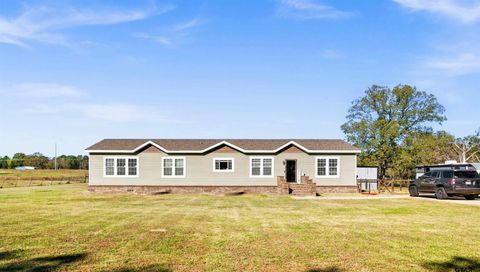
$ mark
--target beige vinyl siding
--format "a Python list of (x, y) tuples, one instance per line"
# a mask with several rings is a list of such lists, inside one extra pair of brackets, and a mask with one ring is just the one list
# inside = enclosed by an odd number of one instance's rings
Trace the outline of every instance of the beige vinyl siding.
[[(123, 156), (118, 154), (90, 154), (90, 177), (89, 181), (90, 185), (197, 185), (244, 186), (266, 185), (277, 186), (276, 176), (284, 176), (285, 167), (283, 163), (285, 159), (293, 159), (297, 160), (297, 165), (298, 175), (302, 172), (309, 176), (319, 185), (356, 185), (356, 154), (307, 154), (303, 152), (283, 152), (276, 155), (254, 154), (245, 154), (231, 150), (233, 152), (212, 152), (207, 154), (199, 155), (176, 154), (174, 157), (185, 157), (185, 178), (178, 178), (162, 177), (162, 157), (168, 157), (168, 155), (162, 152), (143, 152), (135, 155), (138, 159), (139, 170), (138, 177), (104, 177), (104, 158), (111, 156)], [(339, 178), (315, 178), (315, 156), (332, 156), (340, 158), (340, 173)], [(274, 174), (272, 178), (266, 178), (250, 177), (250, 158), (255, 156), (264, 157), (274, 157), (274, 162), (273, 166)], [(234, 158), (234, 172), (213, 172), (213, 158)]]

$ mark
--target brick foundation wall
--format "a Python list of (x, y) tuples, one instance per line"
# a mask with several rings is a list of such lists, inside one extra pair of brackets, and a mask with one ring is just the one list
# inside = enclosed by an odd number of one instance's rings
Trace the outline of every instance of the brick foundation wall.
[[(182, 194), (186, 194), (190, 193), (195, 194), (201, 193), (218, 194), (241, 193), (266, 194), (280, 194), (278, 186), (141, 186), (137, 185), (133, 186), (125, 185), (89, 185), (88, 189), (90, 192), (113, 193), (123, 193), (146, 194), (177, 193)], [(358, 192), (356, 186), (317, 186), (316, 189), (317, 193), (354, 193)]]
[(175, 193), (184, 194), (192, 193), (195, 194), (201, 193), (220, 194), (238, 193), (271, 194), (278, 194), (278, 186), (145, 186), (111, 185), (90, 185), (87, 189), (91, 192), (114, 193), (124, 193), (147, 194)]
[(319, 186), (317, 185), (316, 189), (317, 193), (321, 194), (322, 193), (357, 193), (358, 191), (358, 187), (356, 186)]

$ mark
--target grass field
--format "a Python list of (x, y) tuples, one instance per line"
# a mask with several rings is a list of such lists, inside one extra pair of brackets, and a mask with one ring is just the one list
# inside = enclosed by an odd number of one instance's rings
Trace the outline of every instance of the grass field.
[(457, 271), (475, 271), (480, 269), (480, 207), (468, 206), (410, 199), (360, 200), (300, 200), (287, 197), (256, 195), (224, 196), (194, 195), (157, 195), (153, 196), (90, 194), (82, 183), (57, 186), (10, 188), (0, 190), (0, 270), (29, 271), (58, 270), (90, 271), (321, 271), (453, 271), (460, 268), (467, 269)]
[(62, 184), (76, 182), (85, 182), (85, 175), (89, 172), (86, 170), (40, 170), (22, 170), (0, 169), (0, 188), (16, 187), (45, 185)]
[(83, 177), (89, 172), (86, 170), (72, 170), (66, 169), (56, 170), (46, 169), (24, 170), (4, 169), (0, 169), (0, 178), (5, 177), (19, 177), (23, 178), (38, 177)]

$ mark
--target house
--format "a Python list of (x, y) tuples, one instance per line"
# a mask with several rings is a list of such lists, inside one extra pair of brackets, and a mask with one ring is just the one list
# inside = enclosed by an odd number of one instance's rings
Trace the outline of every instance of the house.
[(356, 179), (356, 170), (357, 156), (360, 150), (342, 140), (300, 139), (105, 139), (87, 148), (89, 155), (89, 190), (93, 191), (150, 193), (169, 192), (201, 192), (218, 193), (241, 192), (294, 194), (299, 195), (312, 195), (318, 192), (353, 192), (357, 190)]

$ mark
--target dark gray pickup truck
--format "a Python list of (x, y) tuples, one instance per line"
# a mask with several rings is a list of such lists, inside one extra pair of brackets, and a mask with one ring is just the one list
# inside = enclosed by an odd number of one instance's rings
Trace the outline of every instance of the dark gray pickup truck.
[(435, 193), (437, 199), (445, 199), (449, 196), (463, 196), (468, 200), (473, 200), (479, 196), (480, 192), (480, 176), (475, 170), (433, 170), (426, 173), (422, 176), (410, 182), (409, 189), (410, 196), (415, 197), (419, 196), (419, 193)]

